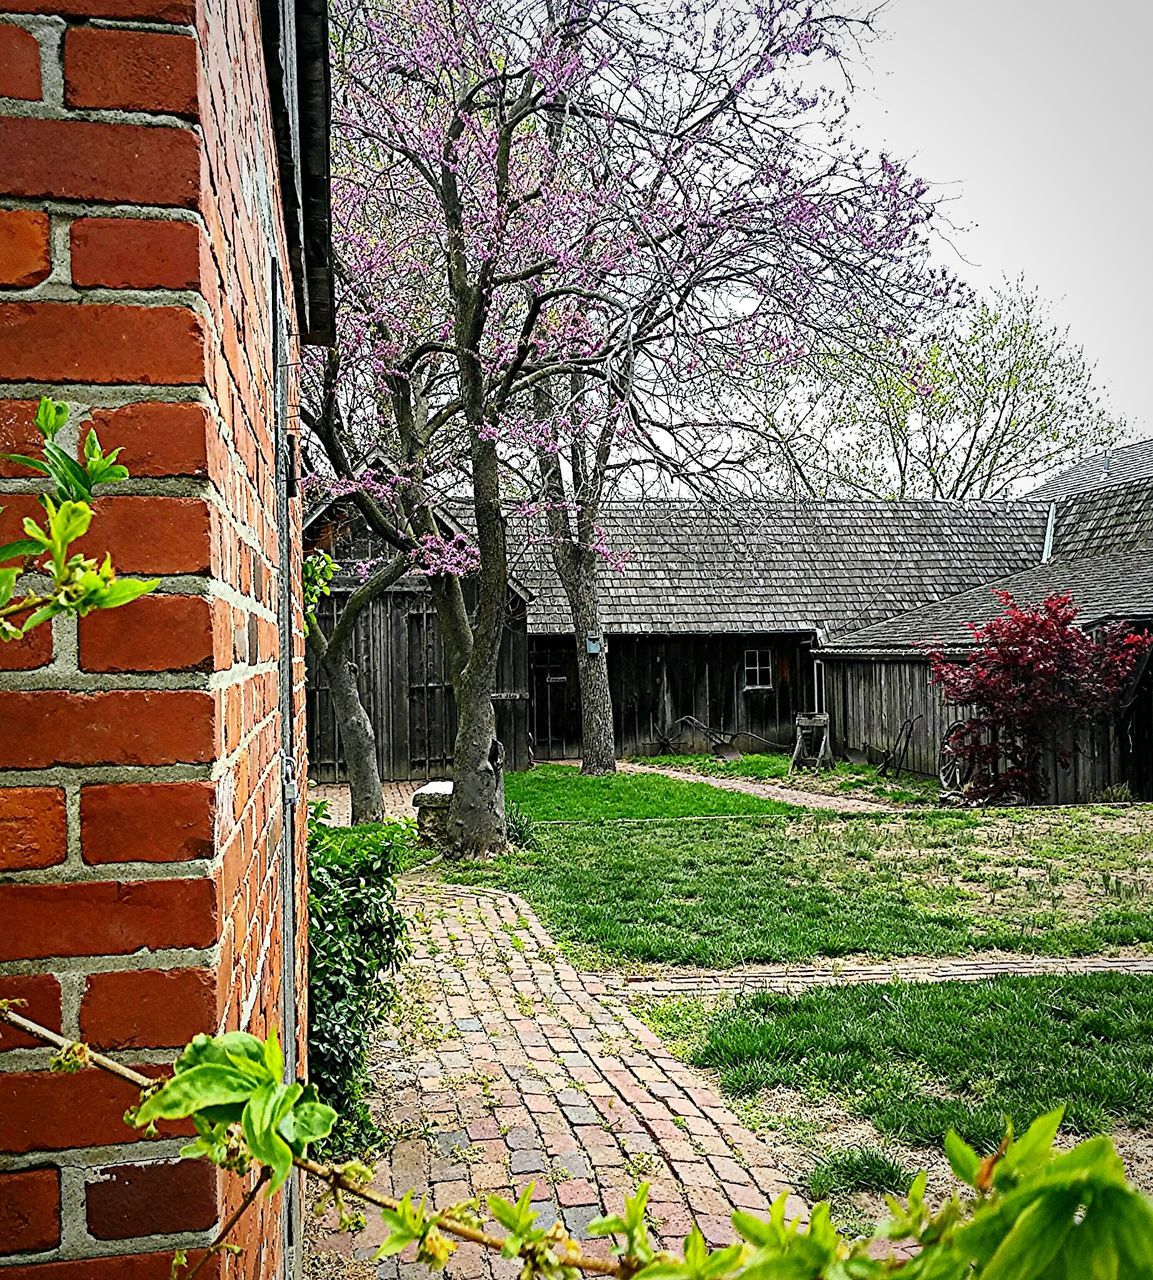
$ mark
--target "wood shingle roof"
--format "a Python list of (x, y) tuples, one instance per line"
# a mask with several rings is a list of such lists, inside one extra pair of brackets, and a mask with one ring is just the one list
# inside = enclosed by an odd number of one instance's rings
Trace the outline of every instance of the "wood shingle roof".
[[(990, 502), (901, 501), (741, 502), (720, 508), (685, 499), (607, 503), (600, 520), (608, 547), (629, 557), (620, 573), (606, 566), (600, 576), (603, 626), (608, 633), (730, 633), (809, 632), (832, 638), (1035, 565), (1041, 555), (1049, 504)], [(510, 522), (510, 545), (519, 547), (513, 570), (532, 593), (527, 612), (530, 634), (571, 633), (570, 614), (544, 538), (543, 519)]]
[(1072, 494), (1057, 503), (1051, 559), (953, 597), (863, 628), (833, 643), (821, 655), (833, 657), (918, 650), (937, 645), (949, 652), (962, 652), (971, 646), (972, 638), (967, 623), (985, 624), (1004, 610), (993, 588), (1009, 591), (1019, 603), (1038, 604), (1051, 594), (1070, 593), (1080, 609), (1079, 623), (1086, 626), (1116, 619), (1140, 623), (1153, 623), (1153, 478)]
[(1028, 501), (1060, 499), (1074, 493), (1128, 482), (1133, 480), (1153, 477), (1153, 437), (1126, 445), (1114, 447), (1093, 456), (1058, 474), (1025, 496)]

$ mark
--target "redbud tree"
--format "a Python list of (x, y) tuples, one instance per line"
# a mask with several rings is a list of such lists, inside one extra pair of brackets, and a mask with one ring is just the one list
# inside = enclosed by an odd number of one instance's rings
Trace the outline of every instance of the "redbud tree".
[(1062, 768), (1071, 764), (1077, 730), (1115, 713), (1121, 696), (1153, 642), (1153, 635), (1134, 632), (1126, 623), (1112, 623), (1089, 632), (1076, 625), (1078, 610), (1070, 594), (1051, 595), (1039, 605), (1019, 605), (1009, 591), (994, 591), (1005, 611), (984, 625), (970, 624), (975, 646), (969, 661), (951, 662), (938, 649), (929, 652), (932, 675), (946, 703), (975, 708), (949, 747), (974, 767), (967, 791), (972, 799), (1042, 801), (1048, 793), (1047, 758), (1053, 757)]
[[(686, 0), (671, 6), (657, 0), (338, 0), (334, 7), (334, 209), (340, 290), (337, 349), (313, 373), (307, 417), (339, 482), (370, 482), (351, 495), (375, 534), (429, 578), (459, 710), (450, 837), (459, 852), (483, 853), (503, 843), (503, 799), (491, 697), (508, 588), (507, 514), (517, 507), (550, 546), (579, 634), (587, 751), (596, 767), (612, 767), (612, 731), (604, 653), (585, 655), (582, 633), (598, 628), (597, 577), (608, 555), (597, 516), (614, 487), (637, 493), (653, 476), (713, 475), (735, 452), (719, 389), (748, 369), (802, 362), (833, 345), (861, 346), (870, 335), (954, 300), (953, 285), (928, 259), (933, 200), (899, 162), (862, 151), (847, 134), (848, 70), (871, 30), (867, 13), (823, 0)], [(443, 514), (454, 497), (467, 500), (467, 518), (458, 529)], [(477, 607), (464, 607), (463, 573), (475, 575)], [(473, 554), (448, 539), (464, 532)]]

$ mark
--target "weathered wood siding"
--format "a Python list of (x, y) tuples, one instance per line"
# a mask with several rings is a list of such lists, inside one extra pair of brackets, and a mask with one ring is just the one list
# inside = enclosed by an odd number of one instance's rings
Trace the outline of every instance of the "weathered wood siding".
[[(366, 608), (358, 620), (355, 636), (355, 659), (362, 699), (376, 731), (378, 764), (386, 781), (450, 777), (456, 724), (455, 706), (435, 613), (428, 590), (410, 587), (392, 590)], [(528, 734), (527, 638), (523, 600), (513, 595), (501, 655), (496, 694), (497, 731), (506, 753), (506, 769), (524, 769), (529, 763)], [(308, 728), (310, 775), (316, 782), (344, 782), (346, 775), (338, 724), (324, 672), (310, 658), (308, 672)], [(348, 587), (334, 589), (332, 598), (323, 599), (317, 616), (326, 631), (330, 631), (337, 607), (347, 595)]]
[[(833, 753), (840, 755), (851, 749), (881, 754), (891, 749), (904, 722), (917, 717), (905, 764), (912, 772), (935, 775), (943, 737), (950, 724), (971, 714), (970, 708), (944, 705), (937, 687), (930, 684), (928, 661), (917, 658), (840, 659), (826, 656), (823, 660), (825, 707), (829, 714)], [(1135, 799), (1153, 799), (1153, 674), (1146, 672), (1133, 699), (1115, 725), (1088, 726), (1063, 744), (1074, 757), (1068, 768), (1059, 767), (1055, 754), (1046, 769), (1053, 784), (1052, 801), (1063, 803), (1087, 800), (1108, 786), (1127, 783)]]
[[(679, 749), (709, 751), (708, 739), (675, 722), (690, 715), (716, 730), (738, 734), (737, 745), (749, 751), (770, 749), (760, 739), (789, 748), (793, 742), (795, 713), (813, 708), (812, 657), (808, 643), (793, 635), (613, 635), (608, 635), (608, 660), (617, 748), (621, 755), (660, 754), (663, 736), (679, 736)], [(579, 758), (581, 750), (580, 705), (574, 639), (570, 636), (530, 636), (531, 722), (535, 755), (539, 759)], [(771, 650), (773, 679), (771, 688), (745, 689), (745, 650)]]

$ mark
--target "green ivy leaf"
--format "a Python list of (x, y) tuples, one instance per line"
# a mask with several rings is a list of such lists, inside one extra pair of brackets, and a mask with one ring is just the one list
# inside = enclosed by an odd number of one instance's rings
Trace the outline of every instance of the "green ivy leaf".
[(1018, 1217), (981, 1274), (983, 1280), (1036, 1280), (1046, 1274), (1050, 1263), (1058, 1253), (1074, 1224), (1074, 1213), (1078, 1206), (1078, 1196), (1067, 1192), (1046, 1194), (1037, 1199)]
[(28, 557), (43, 554), (46, 544), (41, 541), (28, 538), (13, 541), (6, 544), (0, 545), (0, 562), (17, 558), (24, 559)]
[(15, 587), (22, 571), (18, 568), (0, 569), (0, 609), (10, 602), (15, 591)]
[(217, 1065), (203, 1065), (186, 1070), (174, 1076), (159, 1091), (148, 1098), (138, 1110), (136, 1122), (139, 1127), (158, 1119), (174, 1119), (185, 1118), (204, 1108), (247, 1100), (253, 1094), (254, 1084), (252, 1079), (234, 1068)]
[(120, 607), (154, 591), (160, 584), (160, 579), (140, 580), (128, 580), (118, 579), (107, 587), (101, 598), (99, 608), (107, 609)]
[(287, 1143), (277, 1131), (280, 1123), (302, 1093), (302, 1086), (297, 1084), (266, 1083), (252, 1093), (242, 1115), (242, 1126), (248, 1146), (255, 1158), (273, 1170), (268, 1193), (273, 1193), (282, 1186), (291, 1171), (293, 1154)]
[(52, 474), (44, 462), (28, 456), (19, 454), (0, 454), (0, 458), (32, 469), (44, 475)]
[(35, 424), (45, 439), (51, 441), (68, 421), (69, 415), (68, 406), (62, 402), (56, 402), (48, 397), (42, 397), (39, 402), (35, 418)]
[(944, 1150), (954, 1175), (967, 1186), (976, 1187), (981, 1160), (975, 1150), (964, 1141), (954, 1130), (950, 1129), (944, 1138)]

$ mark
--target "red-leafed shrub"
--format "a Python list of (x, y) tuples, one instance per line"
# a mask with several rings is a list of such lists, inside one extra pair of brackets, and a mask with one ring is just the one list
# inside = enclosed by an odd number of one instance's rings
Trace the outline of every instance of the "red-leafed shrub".
[(1019, 799), (1031, 804), (1045, 798), (1049, 784), (1043, 761), (1051, 751), (1063, 768), (1071, 763), (1070, 736), (1077, 728), (1112, 715), (1144, 655), (1153, 643), (1153, 635), (1134, 632), (1127, 623), (1112, 623), (1088, 633), (1076, 624), (1078, 609), (1069, 594), (1053, 595), (1037, 606), (1019, 606), (1009, 591), (994, 591), (1005, 611), (985, 625), (969, 624), (975, 643), (971, 659), (963, 662), (949, 662), (938, 648), (929, 651), (933, 682), (940, 686), (945, 703), (975, 707), (975, 713), (949, 742), (949, 749), (973, 767), (966, 793), (976, 800)]

